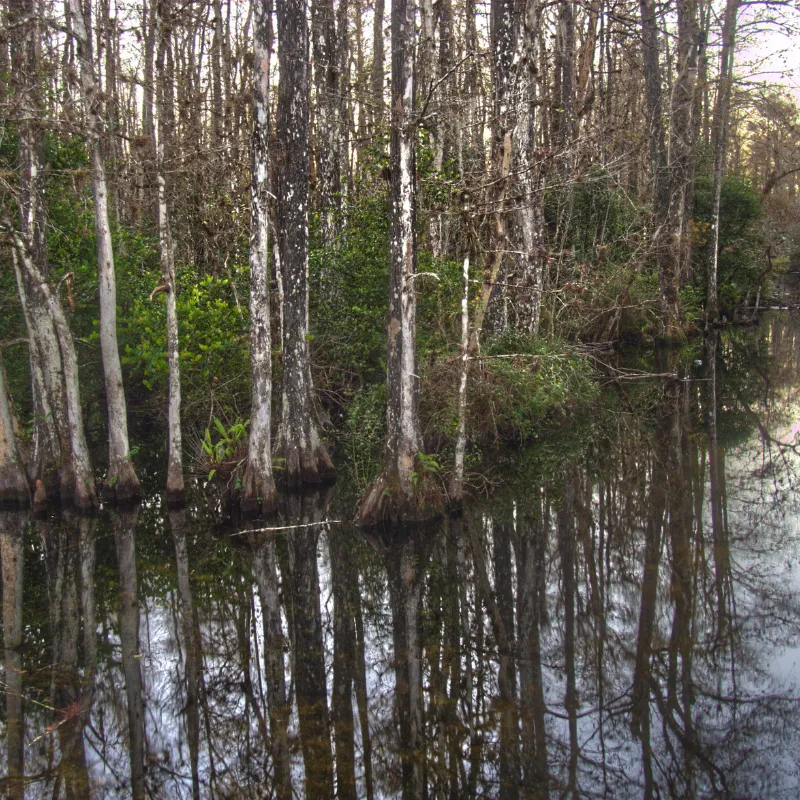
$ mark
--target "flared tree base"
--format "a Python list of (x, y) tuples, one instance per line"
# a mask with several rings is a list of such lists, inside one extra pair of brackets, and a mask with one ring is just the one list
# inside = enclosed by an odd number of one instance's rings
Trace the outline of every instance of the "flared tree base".
[(0, 470), (0, 507), (5, 508), (23, 508), (30, 505), (31, 499), (28, 485), (26, 480), (22, 473), (15, 467), (11, 467)]
[(174, 509), (182, 508), (186, 503), (186, 497), (183, 473), (180, 465), (171, 465), (168, 470), (166, 489), (166, 498), (168, 507)]
[(271, 473), (267, 475), (258, 475), (255, 468), (248, 466), (244, 478), (244, 489), (241, 502), (241, 512), (247, 518), (271, 515), (277, 510), (277, 494), (274, 477)]
[(402, 523), (419, 523), (433, 520), (444, 514), (445, 504), (445, 494), (429, 474), (422, 473), (415, 484), (403, 489), (396, 469), (384, 469), (383, 473), (368, 487), (361, 502), (355, 521), (357, 525), (364, 527)]
[(140, 482), (129, 459), (120, 463), (114, 467), (110, 467), (103, 486), (103, 498), (105, 502), (114, 503), (120, 506), (131, 505), (139, 501), (142, 496), (142, 490)]
[(334, 482), (336, 478), (336, 470), (325, 445), (321, 443), (312, 449), (305, 449), (284, 445), (282, 455), (284, 459), (283, 470), (279, 478), (281, 485), (290, 491), (297, 491), (308, 486), (318, 486), (322, 484)]
[(71, 504), (81, 512), (91, 512), (98, 508), (98, 499), (94, 484), (87, 479), (83, 482), (76, 478), (71, 500)]

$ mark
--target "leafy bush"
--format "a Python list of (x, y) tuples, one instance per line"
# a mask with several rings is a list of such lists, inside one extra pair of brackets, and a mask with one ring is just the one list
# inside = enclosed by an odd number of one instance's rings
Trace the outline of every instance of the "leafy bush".
[[(561, 424), (566, 416), (587, 407), (597, 396), (597, 387), (592, 381), (590, 364), (574, 348), (564, 343), (532, 338), (509, 331), (486, 343), (481, 360), (473, 362), (468, 387), (468, 436), (481, 445), (509, 442), (523, 443), (537, 438), (543, 428)], [(457, 359), (439, 360), (425, 370), (423, 377), (421, 409), (427, 448), (435, 452), (451, 445), (457, 433), (457, 394), (459, 366)]]
[[(739, 176), (728, 176), (721, 186), (718, 278), (721, 312), (732, 318), (737, 307), (742, 304), (764, 270), (765, 264), (765, 247), (758, 225), (761, 213), (760, 197), (747, 180)], [(695, 217), (693, 221), (695, 248), (696, 284), (704, 290), (708, 264), (713, 255), (711, 251), (712, 234), (711, 221), (713, 206), (713, 179), (708, 176), (699, 176), (696, 183)]]
[[(228, 279), (196, 275), (190, 268), (179, 271), (177, 301), (182, 389), (185, 415), (206, 414), (211, 402), (228, 417), (235, 417), (247, 408), (250, 396), (249, 377), (248, 320), (244, 312), (237, 308), (231, 293)], [(120, 321), (126, 344), (124, 362), (130, 366), (137, 380), (161, 399), (166, 394), (168, 370), (165, 302), (162, 291), (151, 298), (142, 292), (134, 301), (130, 315)]]

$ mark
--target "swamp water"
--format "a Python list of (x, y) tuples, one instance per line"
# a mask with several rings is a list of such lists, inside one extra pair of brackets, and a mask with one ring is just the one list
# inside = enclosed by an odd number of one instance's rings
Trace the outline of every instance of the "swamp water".
[[(324, 495), (287, 498), (278, 522), (247, 524), (223, 532), (202, 493), (184, 511), (167, 511), (158, 492), (162, 476), (152, 476), (153, 492), (139, 510), (33, 520), (25, 514), (4, 512), (0, 521), (4, 655), (0, 702), (0, 794), (30, 798), (495, 797), (669, 797), (796, 798), (800, 793), (800, 456), (800, 320), (773, 314), (756, 330), (728, 332), (698, 350), (693, 368), (676, 379), (617, 370), (596, 415), (527, 451), (505, 452), (489, 474), (502, 481), (471, 502), (462, 517), (424, 528), (367, 534), (351, 528), (355, 491), (346, 478)], [(249, 532), (263, 524), (305, 526), (286, 531)], [(647, 369), (663, 374), (676, 368), (660, 362)]]

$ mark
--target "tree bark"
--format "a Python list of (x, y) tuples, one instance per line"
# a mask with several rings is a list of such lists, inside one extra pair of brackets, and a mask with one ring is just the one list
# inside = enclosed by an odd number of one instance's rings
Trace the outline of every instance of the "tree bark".
[(29, 489), (21, 459), (18, 450), (14, 432), (5, 379), (5, 370), (0, 351), (0, 506), (27, 506), (30, 501)]
[(284, 317), (282, 411), (278, 449), (284, 460), (283, 479), (289, 489), (296, 489), (305, 484), (318, 484), (335, 478), (335, 469), (317, 428), (309, 354), (308, 299), (309, 93), (309, 42), (304, 0), (281, 0), (277, 5), (280, 80), (277, 116), (277, 139), (280, 150), (277, 161), (277, 216), (284, 294)]
[(127, 703), (129, 739), (129, 752), (132, 796), (134, 800), (144, 800), (147, 796), (145, 777), (145, 755), (146, 745), (139, 629), (138, 587), (136, 566), (135, 541), (138, 509), (112, 516), (119, 569), (120, 610), (119, 615), (120, 639)]
[(413, 41), (415, 12), (413, 0), (398, 0), (392, 4), (392, 124), (390, 148), (391, 188), (390, 213), (390, 278), (387, 377), (388, 388), (387, 439), (382, 473), (364, 494), (358, 514), (359, 524), (370, 525), (387, 520), (431, 518), (442, 512), (443, 500), (438, 488), (429, 486), (430, 478), (423, 470), (417, 471), (421, 440), (418, 411), (419, 380), (416, 359), (416, 319), (415, 164), (416, 123), (413, 117), (414, 103), (414, 52)]
[(176, 299), (177, 288), (174, 261), (174, 247), (170, 214), (171, 196), (167, 181), (167, 164), (173, 156), (174, 115), (173, 110), (173, 76), (168, 68), (167, 51), (172, 47), (172, 9), (170, 0), (160, 0), (157, 5), (156, 22), (158, 37), (157, 73), (158, 77), (157, 100), (158, 133), (157, 144), (158, 194), (158, 219), (162, 280), (165, 287), (168, 363), (168, 465), (166, 487), (168, 504), (181, 505), (185, 502), (184, 481), (182, 459), (181, 403), (181, 385), (179, 355), (180, 348)]
[(180, 617), (185, 657), (186, 699), (185, 711), (189, 746), (192, 783), (192, 793), (194, 800), (200, 800), (199, 760), (200, 720), (200, 694), (202, 678), (202, 654), (198, 616), (194, 602), (190, 578), (190, 568), (186, 544), (186, 512), (182, 510), (172, 510), (169, 515), (176, 560), (178, 591), (181, 605)]
[[(321, 617), (319, 576), (317, 560), (318, 529), (308, 527), (295, 533), (288, 542), (293, 557), (289, 588), (292, 605), (295, 689), (301, 745), (305, 770), (306, 797), (333, 797), (333, 761)], [(300, 520), (303, 525), (319, 516), (314, 513), (317, 507), (313, 494), (300, 499), (295, 496), (300, 513), (292, 513), (288, 521)], [(306, 512), (311, 503), (311, 513)]]
[[(334, 247), (337, 236), (338, 208), (341, 189), (340, 174), (340, 127), (342, 123), (339, 112), (342, 91), (337, 54), (337, 33), (333, 0), (312, 0), (312, 19), (314, 70), (314, 79), (316, 95), (316, 145), (318, 196), (324, 247)], [(339, 29), (339, 37), (347, 37), (347, 29)]]
[[(37, 297), (41, 298), (49, 313), (58, 339), (58, 345), (63, 373), (63, 384), (66, 402), (69, 449), (69, 485), (61, 488), (62, 500), (68, 499), (81, 509), (86, 510), (96, 507), (97, 503), (92, 467), (86, 442), (81, 408), (77, 358), (72, 335), (60, 301), (34, 263), (25, 242), (19, 233), (12, 232), (12, 255), (16, 269), (28, 277), (35, 290)], [(66, 471), (62, 465), (62, 475)]]
[(383, 118), (384, 88), (384, 16), (385, 0), (374, 0), (373, 11), (373, 59), (371, 75), (372, 104), (372, 115), (373, 127), (377, 128), (381, 126)]
[(7, 778), (6, 789), (10, 800), (23, 800), (25, 788), (24, 772), (25, 760), (24, 755), (25, 741), (23, 695), (23, 605), (24, 549), (23, 543), (24, 519), (20, 513), (3, 512), (0, 516), (0, 564), (2, 568), (3, 632), (4, 658), (4, 691), (6, 698), (6, 724), (5, 747), (7, 758)]
[[(39, 71), (42, 30), (34, 0), (10, 0), (9, 5), (11, 72), (9, 76), (18, 117), (19, 211), (20, 231), (33, 261), (44, 276), (49, 274), (46, 240), (44, 195), (45, 161), (43, 128), (37, 121), (42, 115)], [(69, 500), (72, 490), (66, 405), (57, 335), (45, 303), (38, 296), (26, 273), (18, 274), (18, 287), (28, 332), (34, 411), (32, 450), (28, 470), (31, 481), (41, 480), (48, 494), (62, 493), (63, 499)]]
[(333, 615), (334, 659), (333, 668), (332, 717), (336, 759), (336, 775), (337, 797), (341, 800), (356, 800), (355, 721), (353, 711), (353, 694), (356, 657), (356, 635), (354, 615), (355, 606), (362, 600), (357, 592), (358, 578), (349, 541), (334, 533), (328, 537), (330, 558), (332, 591), (334, 604)]
[(658, 27), (655, 0), (640, 0), (640, 10), (642, 26), (643, 62), (647, 108), (647, 119), (653, 182), (653, 220), (652, 245), (658, 269), (663, 331), (669, 339), (677, 334), (681, 314), (678, 293), (678, 266), (675, 261), (668, 234), (670, 187), (668, 156), (666, 149), (662, 113), (661, 71), (659, 57)]
[(104, 105), (102, 92), (97, 82), (89, 33), (90, 26), (80, 0), (68, 0), (70, 15), (80, 68), (81, 95), (86, 117), (87, 135), (91, 159), (97, 245), (100, 310), (100, 337), (108, 414), (109, 450), (109, 466), (104, 485), (104, 492), (119, 503), (131, 502), (141, 497), (141, 487), (131, 461), (128, 438), (126, 405), (117, 340), (116, 319), (116, 284), (113, 249), (108, 211), (108, 192), (102, 143)]
[(677, 8), (678, 18), (677, 72), (674, 83), (670, 130), (670, 172), (671, 180), (669, 210), (669, 223), (672, 251), (671, 258), (677, 284), (683, 278), (688, 280), (691, 263), (691, 241), (690, 218), (694, 188), (696, 157), (696, 127), (695, 123), (698, 61), (698, 40), (699, 36), (697, 0), (679, 0)]
[(521, 111), (517, 116), (514, 140), (515, 164), (519, 189), (518, 226), (522, 234), (522, 247), (518, 259), (518, 281), (522, 288), (518, 293), (517, 308), (519, 328), (532, 335), (537, 335), (540, 321), (543, 278), (546, 249), (544, 239), (545, 224), (543, 206), (543, 171), (534, 154), (537, 123), (541, 120), (537, 113), (538, 101), (536, 80), (537, 60), (537, 33), (541, 25), (542, 9), (538, 0), (528, 0), (522, 32), (519, 90)]
[(726, 0), (722, 34), (722, 44), (716, 102), (714, 112), (711, 135), (714, 154), (711, 252), (708, 264), (706, 310), (706, 319), (709, 324), (717, 323), (719, 315), (719, 294), (718, 281), (719, 259), (719, 236), (722, 183), (724, 179), (729, 131), (730, 102), (733, 79), (733, 67), (735, 52), (736, 22), (741, 0)]
[(270, 45), (271, 33), (270, 12), (267, 3), (260, 0), (254, 4), (254, 56), (252, 85), (253, 113), (251, 180), (251, 223), (249, 252), (250, 266), (250, 347), (252, 390), (252, 401), (247, 463), (244, 476), (243, 511), (247, 514), (275, 512), (277, 497), (271, 459), (271, 404), (272, 400), (270, 307), (268, 253), (269, 208), (268, 187), (269, 89)]
[(253, 570), (257, 585), (263, 620), (264, 652), (264, 661), (274, 778), (274, 791), (279, 800), (292, 800), (288, 727), (291, 710), (287, 698), (284, 656), (286, 641), (282, 625), (277, 566), (276, 544), (274, 537), (262, 535), (259, 539), (250, 538), (250, 544), (253, 551)]

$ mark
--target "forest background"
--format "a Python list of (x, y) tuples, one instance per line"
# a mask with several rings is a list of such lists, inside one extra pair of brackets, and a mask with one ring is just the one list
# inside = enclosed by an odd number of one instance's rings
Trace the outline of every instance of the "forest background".
[[(273, 488), (253, 481), (253, 457), (276, 450), (278, 472), (290, 485), (312, 483), (333, 473), (326, 448), (337, 448), (362, 491), (383, 470), (379, 496), (396, 491), (387, 465), (401, 417), (402, 369), (410, 380), (411, 448), (404, 491), (424, 505), (439, 486), (457, 498), (470, 467), (492, 443), (532, 441), (570, 415), (588, 412), (598, 389), (591, 373), (599, 346), (684, 344), (705, 327), (752, 318), (800, 254), (800, 118), (794, 96), (755, 68), (736, 61), (737, 48), (758, 53), (776, 29), (791, 37), (798, 19), (796, 3), (527, 0), (373, 0), (291, 0), (260, 3), (208, 0), (138, 2), (6, 0), (0, 33), (2, 258), (0, 335), (4, 362), (3, 469), (18, 464), (25, 486), (11, 480), (13, 498), (37, 488), (91, 507), (94, 477), (81, 426), (94, 446), (110, 436), (104, 492), (122, 501), (138, 495), (126, 419), (137, 444), (168, 428), (173, 497), (182, 495), (185, 464), (266, 509)], [(387, 352), (387, 324), (405, 332), (408, 319), (414, 352), (403, 365)], [(267, 408), (266, 437), (255, 432), (256, 408)], [(405, 516), (403, 503), (371, 513)], [(404, 198), (409, 209), (407, 242), (402, 241)], [(180, 424), (188, 431), (188, 453), (181, 452)], [(394, 307), (390, 285), (404, 296)], [(253, 264), (268, 278), (259, 286)]]

